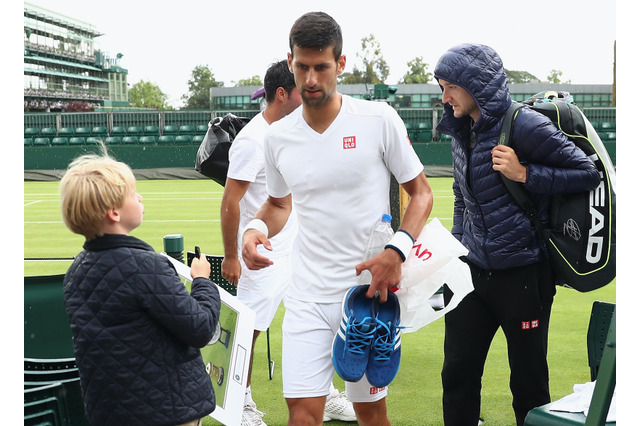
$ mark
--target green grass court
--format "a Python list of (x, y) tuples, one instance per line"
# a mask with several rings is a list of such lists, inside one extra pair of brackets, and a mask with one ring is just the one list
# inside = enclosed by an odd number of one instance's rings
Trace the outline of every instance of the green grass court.
[[(138, 182), (138, 191), (143, 197), (145, 212), (143, 224), (132, 233), (152, 245), (158, 251), (163, 251), (163, 239), (164, 235), (180, 233), (184, 236), (186, 250), (193, 250), (193, 245), (199, 245), (205, 254), (223, 254), (219, 218), (223, 188), (209, 180), (147, 180)], [(403, 335), (402, 361), (399, 374), (391, 386), (387, 400), (391, 424), (404, 426), (442, 424), (440, 371), (443, 359), (444, 320), (440, 319), (416, 332)], [(589, 294), (559, 287), (553, 308), (549, 342), (549, 356), (551, 396), (556, 399), (571, 393), (574, 384), (590, 381), (586, 344), (586, 336), (592, 302), (596, 300), (616, 303), (616, 286), (615, 282)], [(24, 182), (24, 258), (71, 258), (81, 250), (84, 238), (69, 232), (61, 221), (57, 182)], [(276, 363), (274, 378), (269, 381), (268, 372), (266, 333), (262, 334), (258, 340), (255, 356), (252, 381), (253, 395), (259, 410), (266, 412), (264, 420), (269, 426), (286, 425), (288, 415), (281, 389), (280, 364), (281, 333), (280, 328), (284, 311), (281, 307), (270, 330), (271, 355)], [(486, 420), (486, 426), (514, 424), (509, 387), (509, 370), (504, 337), (499, 330), (486, 363), (483, 387), (481, 416)], [(452, 224), (453, 199), (451, 178), (429, 178), (435, 197), (434, 208), (431, 216), (439, 218), (445, 227), (450, 228)], [(24, 275), (50, 275), (64, 273), (70, 264), (69, 260), (24, 261)], [(344, 385), (336, 375), (335, 385), (344, 391)], [(213, 419), (205, 419), (204, 425), (217, 425)], [(335, 425), (348, 423), (331, 422)]]

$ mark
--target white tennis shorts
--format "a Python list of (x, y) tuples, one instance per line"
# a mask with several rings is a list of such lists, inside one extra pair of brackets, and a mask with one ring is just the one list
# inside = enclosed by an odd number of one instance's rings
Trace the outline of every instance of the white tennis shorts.
[[(334, 337), (339, 328), (342, 312), (342, 303), (321, 304), (305, 302), (284, 296), (285, 313), (282, 328), (283, 337), (282, 360), (283, 390), (285, 398), (301, 398), (326, 396), (335, 374), (335, 370), (332, 363), (331, 353)], [(358, 382), (345, 382), (346, 394), (349, 400), (353, 402), (375, 402), (387, 396), (387, 387), (379, 388), (371, 385), (367, 380), (366, 375)]]
[(265, 331), (269, 328), (278, 308), (291, 281), (292, 270), (291, 259), (291, 255), (287, 254), (273, 258), (273, 264), (263, 269), (257, 270), (250, 270), (243, 264), (242, 273), (237, 286), (237, 296), (239, 300), (256, 313), (255, 330), (261, 331)]

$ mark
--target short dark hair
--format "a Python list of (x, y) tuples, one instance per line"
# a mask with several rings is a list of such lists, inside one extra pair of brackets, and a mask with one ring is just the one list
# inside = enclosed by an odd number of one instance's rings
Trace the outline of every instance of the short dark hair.
[(271, 102), (275, 99), (275, 95), (278, 88), (282, 87), (290, 94), (292, 90), (296, 87), (294, 76), (289, 69), (287, 60), (283, 60), (278, 62), (271, 64), (265, 75), (264, 81), (265, 97), (267, 102)]
[(294, 46), (302, 48), (309, 48), (324, 49), (333, 46), (334, 54), (336, 62), (342, 54), (343, 42), (341, 28), (333, 18), (324, 12), (309, 12), (297, 19), (290, 30), (289, 41), (290, 49), (292, 55)]

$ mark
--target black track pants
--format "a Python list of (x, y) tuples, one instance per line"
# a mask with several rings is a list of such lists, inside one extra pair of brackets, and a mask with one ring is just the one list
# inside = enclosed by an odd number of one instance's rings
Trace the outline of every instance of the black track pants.
[[(555, 289), (543, 265), (535, 264), (506, 270), (489, 272), (470, 265), (475, 289), (463, 299), (459, 305), (445, 316), (444, 364), (442, 372), (443, 394), (443, 408), (445, 424), (449, 426), (477, 425), (480, 412), (482, 377), (487, 354), (498, 327), (502, 328), (507, 340), (509, 364), (511, 369), (510, 384), (517, 424), (521, 425), (530, 409), (550, 402), (548, 365), (546, 361), (550, 312)], [(451, 293), (445, 290), (445, 303), (449, 301)]]

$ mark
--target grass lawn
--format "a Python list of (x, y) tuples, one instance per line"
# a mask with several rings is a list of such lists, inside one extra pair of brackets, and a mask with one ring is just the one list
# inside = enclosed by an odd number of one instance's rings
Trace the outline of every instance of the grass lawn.
[[(163, 239), (165, 235), (179, 233), (185, 237), (185, 249), (192, 250), (193, 245), (199, 245), (205, 254), (223, 254), (220, 232), (219, 215), (222, 187), (209, 180), (150, 180), (138, 182), (138, 191), (143, 197), (145, 212), (143, 224), (132, 234), (151, 244), (158, 251), (163, 251)], [(444, 320), (440, 319), (414, 333), (403, 334), (401, 369), (390, 389), (388, 398), (389, 416), (393, 425), (442, 425), (440, 372), (443, 359)], [(616, 281), (603, 288), (586, 294), (559, 287), (552, 314), (549, 344), (550, 381), (552, 398), (557, 399), (572, 392), (572, 385), (589, 381), (589, 368), (587, 360), (586, 335), (592, 302), (596, 300), (616, 302)], [(24, 258), (71, 258), (81, 250), (83, 238), (68, 231), (62, 222), (59, 210), (58, 182), (24, 182)], [(253, 394), (260, 410), (266, 412), (264, 419), (268, 425), (285, 425), (288, 417), (286, 405), (281, 393), (280, 361), (281, 335), (280, 328), (284, 311), (281, 307), (270, 329), (271, 356), (277, 362), (273, 380), (268, 379), (268, 369), (266, 333), (262, 333), (257, 343), (252, 381)], [(489, 426), (514, 424), (509, 387), (509, 372), (504, 335), (499, 331), (491, 348), (484, 373), (481, 415)], [(451, 190), (452, 178), (430, 178), (435, 197), (432, 217), (438, 217), (446, 228), (452, 225), (453, 196)], [(70, 260), (24, 260), (24, 275), (50, 275), (64, 273), (70, 264)], [(344, 385), (337, 376), (335, 383), (340, 390), (344, 390)], [(205, 419), (204, 425), (217, 425), (213, 419)], [(331, 422), (337, 426), (342, 422)]]

